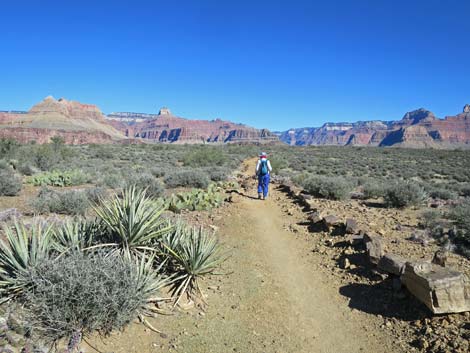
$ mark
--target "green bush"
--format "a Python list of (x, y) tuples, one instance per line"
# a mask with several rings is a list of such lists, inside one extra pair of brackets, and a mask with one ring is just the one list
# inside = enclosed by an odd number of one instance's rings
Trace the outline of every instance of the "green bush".
[(227, 180), (228, 176), (232, 173), (231, 172), (228, 168), (222, 167), (213, 167), (209, 168), (205, 168), (204, 170), (207, 174), (208, 175), (210, 180), (215, 182), (219, 182)]
[(415, 206), (422, 204), (426, 199), (427, 195), (423, 188), (415, 183), (406, 181), (401, 181), (399, 182), (395, 182), (388, 186), (384, 197), (385, 205), (389, 207), (401, 208), (414, 205)]
[(44, 261), (32, 269), (29, 276), (31, 289), (26, 291), (23, 299), (26, 319), (34, 329), (33, 333), (44, 339), (54, 342), (60, 339), (69, 339), (69, 347), (77, 348), (81, 338), (97, 331), (103, 335), (108, 335), (114, 330), (119, 330), (138, 317), (145, 309), (148, 301), (158, 295), (158, 291), (166, 282), (154, 271), (150, 271), (146, 263), (119, 256), (109, 256), (105, 253), (97, 252), (93, 253), (73, 252), (68, 255)]
[(162, 195), (164, 191), (164, 188), (161, 182), (152, 175), (145, 173), (143, 174), (134, 174), (127, 179), (126, 182), (125, 187), (129, 187), (133, 185), (140, 189), (146, 189), (147, 195), (156, 198)]
[(205, 146), (187, 154), (183, 158), (183, 162), (185, 166), (193, 167), (197, 167), (218, 166), (223, 165), (227, 162), (228, 156), (221, 148)]
[(467, 201), (459, 205), (458, 205), (451, 210), (449, 217), (454, 223), (456, 227), (456, 231), (452, 240), (458, 247), (461, 253), (470, 258), (470, 201)]
[(61, 187), (82, 185), (89, 181), (89, 178), (82, 171), (78, 170), (73, 170), (69, 171), (55, 171), (38, 174), (28, 178), (27, 182), (32, 184), (35, 186), (54, 186)]
[(458, 187), (458, 191), (459, 195), (466, 197), (470, 197), (470, 184), (465, 184)]
[(178, 213), (182, 210), (200, 211), (207, 210), (218, 207), (222, 204), (224, 200), (221, 192), (221, 188), (215, 184), (211, 184), (207, 190), (200, 190), (196, 189), (189, 192), (174, 194), (167, 198), (165, 203), (165, 207), (172, 212)]
[(436, 199), (447, 200), (455, 200), (458, 196), (456, 193), (450, 190), (446, 189), (438, 188), (434, 188), (429, 192), (429, 196)]
[(176, 171), (171, 174), (167, 175), (165, 179), (165, 183), (168, 187), (172, 188), (179, 187), (193, 187), (200, 188), (204, 189), (208, 187), (209, 183), (209, 178), (206, 174), (199, 170), (184, 170), (182, 171)]
[(8, 169), (0, 169), (0, 196), (15, 196), (19, 194), (22, 188), (22, 183), (21, 178), (16, 175), (12, 170)]
[(70, 190), (61, 192), (45, 188), (42, 188), (37, 197), (31, 203), (32, 208), (38, 213), (43, 214), (48, 213), (52, 213), (76, 215), (84, 215), (90, 204), (85, 190)]
[(329, 199), (338, 200), (347, 198), (354, 187), (352, 182), (342, 177), (331, 177), (315, 176), (311, 176), (305, 180), (303, 184), (303, 188), (309, 193), (315, 196)]
[(363, 188), (364, 198), (369, 199), (376, 199), (382, 197), (384, 197), (386, 192), (386, 186), (382, 182), (375, 180), (368, 180), (364, 183)]

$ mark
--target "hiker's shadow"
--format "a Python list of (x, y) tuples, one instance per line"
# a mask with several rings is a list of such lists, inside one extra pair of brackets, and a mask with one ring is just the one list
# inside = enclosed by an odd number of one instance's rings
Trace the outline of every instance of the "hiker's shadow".
[(387, 279), (376, 284), (352, 283), (341, 287), (339, 291), (341, 295), (350, 298), (348, 307), (364, 312), (389, 318), (394, 318), (407, 321), (419, 320), (430, 316), (429, 310), (409, 293), (404, 297), (400, 297), (392, 290), (392, 279)]

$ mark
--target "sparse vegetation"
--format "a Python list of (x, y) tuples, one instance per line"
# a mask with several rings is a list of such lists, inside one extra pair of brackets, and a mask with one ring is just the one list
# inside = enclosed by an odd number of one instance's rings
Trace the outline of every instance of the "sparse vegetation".
[(8, 169), (0, 169), (0, 196), (14, 196), (18, 195), (22, 188), (21, 178), (17, 176), (14, 172), (7, 168)]
[(411, 182), (405, 182), (395, 182), (388, 186), (385, 193), (384, 197), (385, 205), (391, 207), (401, 208), (414, 205), (415, 206), (422, 204), (425, 200), (428, 197), (423, 188), (416, 184)]
[(74, 344), (74, 340), (79, 342), (80, 338), (95, 332), (107, 335), (114, 330), (121, 329), (130, 322), (138, 317), (141, 312), (146, 310), (147, 302), (159, 296), (159, 290), (167, 281), (157, 272), (151, 271), (146, 259), (142, 262), (138, 259), (123, 257), (113, 257), (101, 252), (78, 252), (74, 251), (67, 256), (56, 257), (55, 259), (47, 259), (31, 269), (28, 275), (28, 280), (31, 285), (25, 292), (23, 299), (26, 310), (25, 320), (34, 328), (34, 333), (43, 339), (54, 341), (64, 338), (69, 339), (69, 347)]
[(210, 182), (209, 178), (206, 174), (201, 171), (195, 170), (194, 171), (190, 170), (184, 170), (182, 171), (177, 171), (170, 174), (165, 177), (165, 183), (168, 187), (172, 188), (179, 187), (186, 187), (207, 188)]
[(77, 190), (57, 191), (43, 187), (36, 198), (31, 201), (31, 206), (35, 212), (41, 214), (52, 213), (74, 215), (84, 215), (90, 204), (86, 190)]
[(316, 196), (335, 200), (339, 200), (347, 198), (349, 194), (352, 190), (354, 186), (351, 182), (342, 177), (332, 177), (314, 176), (310, 176), (303, 182), (303, 186), (306, 191)]

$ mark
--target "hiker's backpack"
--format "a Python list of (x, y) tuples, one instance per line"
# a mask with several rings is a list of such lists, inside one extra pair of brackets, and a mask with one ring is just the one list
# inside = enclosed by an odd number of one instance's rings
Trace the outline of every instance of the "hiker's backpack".
[(260, 168), (260, 175), (264, 176), (264, 175), (268, 174), (268, 166), (267, 161), (266, 159), (262, 159), (261, 161)]

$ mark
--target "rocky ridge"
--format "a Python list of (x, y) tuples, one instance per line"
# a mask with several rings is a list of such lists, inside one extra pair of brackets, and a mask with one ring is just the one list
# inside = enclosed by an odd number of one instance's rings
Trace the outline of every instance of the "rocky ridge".
[(397, 121), (369, 121), (353, 123), (327, 123), (318, 128), (307, 128), (293, 129), (279, 133), (280, 140), (291, 145), (343, 145), (376, 146), (425, 147), (441, 148), (470, 147), (470, 105), (466, 104), (462, 113), (454, 116), (448, 116), (443, 119), (439, 119), (431, 112), (423, 108), (406, 113), (402, 119)]
[(113, 115), (108, 117), (112, 122), (113, 126), (121, 130), (126, 136), (130, 137), (143, 139), (154, 142), (173, 143), (259, 143), (278, 142), (278, 137), (266, 129), (258, 129), (244, 125), (218, 119), (212, 120), (197, 120), (187, 119), (173, 115), (168, 108), (161, 108), (158, 115), (154, 115), (138, 113), (113, 113)]
[(0, 113), (0, 138), (13, 138), (22, 143), (27, 143), (33, 141), (40, 143), (48, 143), (53, 136), (60, 136), (64, 138), (65, 142), (71, 144), (104, 143), (117, 142), (125, 139), (124, 135), (109, 124), (102, 113), (97, 106), (89, 104), (84, 104), (74, 101), (69, 101), (62, 98), (57, 100), (50, 96), (39, 103), (35, 105), (25, 114), (5, 113)]

